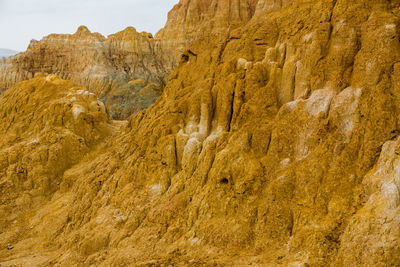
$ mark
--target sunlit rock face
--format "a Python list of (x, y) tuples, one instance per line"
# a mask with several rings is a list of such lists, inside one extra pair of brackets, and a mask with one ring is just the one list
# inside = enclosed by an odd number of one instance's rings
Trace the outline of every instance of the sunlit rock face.
[(82, 25), (75, 34), (52, 34), (39, 41), (32, 41), (26, 52), (20, 54), (0, 64), (0, 88), (8, 88), (18, 82), (31, 78), (37, 73), (55, 74), (61, 77), (75, 82), (87, 88), (97, 94), (105, 103), (114, 119), (125, 119), (130, 115), (135, 113), (152, 104), (162, 91), (165, 84), (168, 73), (159, 59), (155, 41), (151, 34), (145, 33), (138, 33), (132, 26), (118, 33), (105, 37), (98, 33), (92, 33)]
[(204, 38), (213, 35), (223, 35), (228, 36), (230, 31), (247, 23), (254, 14), (257, 6), (257, 0), (231, 0), (227, 1), (207, 0), (195, 1), (185, 0), (180, 2), (168, 13), (168, 20), (164, 28), (157, 33), (156, 38), (160, 41), (160, 45), (167, 57), (163, 60), (173, 66), (176, 66), (180, 59), (181, 54), (187, 46), (195, 40)]
[[(41, 75), (12, 87), (0, 96), (0, 199), (0, 261), (1, 265), (121, 266), (398, 266), (400, 262), (400, 139), (400, 64), (400, 1), (345, 0), (281, 1), (194, 1), (182, 1), (171, 11), (169, 25), (187, 25), (192, 11), (194, 21), (205, 17), (197, 26), (212, 31), (194, 34), (181, 53), (161, 95), (149, 108), (131, 116), (127, 122), (111, 121), (99, 98), (88, 89), (57, 77)], [(232, 22), (232, 30), (220, 30), (219, 25)], [(133, 84), (143, 84), (145, 80), (133, 80)], [(239, 20), (235, 10), (239, 5)]]
[(45, 37), (40, 41), (32, 41), (26, 52), (22, 53), (11, 59), (0, 63), (0, 89), (5, 90), (18, 82), (32, 78), (37, 73), (55, 74), (61, 77), (78, 83), (94, 92), (102, 99), (114, 119), (125, 119), (152, 104), (161, 93), (166, 83), (168, 75), (178, 64), (185, 47), (195, 40), (210, 34), (220, 34), (228, 32), (247, 22), (254, 15), (256, 7), (256, 1), (252, 0), (240, 1), (183, 1), (175, 6), (170, 13), (166, 27), (159, 32), (155, 38), (149, 33), (139, 33), (131, 26), (118, 33), (105, 37), (98, 33), (92, 33), (85, 26), (81, 26), (75, 34), (52, 34)]

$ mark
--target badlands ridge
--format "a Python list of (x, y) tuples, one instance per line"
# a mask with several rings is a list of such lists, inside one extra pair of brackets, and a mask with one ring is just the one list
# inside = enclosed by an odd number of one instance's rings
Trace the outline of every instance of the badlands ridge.
[(166, 26), (155, 36), (129, 28), (106, 38), (81, 26), (74, 35), (52, 35), (31, 43), (28, 50), (0, 63), (0, 266), (341, 266), (400, 266), (400, 0), (376, 0), (182, 0), (170, 11)]

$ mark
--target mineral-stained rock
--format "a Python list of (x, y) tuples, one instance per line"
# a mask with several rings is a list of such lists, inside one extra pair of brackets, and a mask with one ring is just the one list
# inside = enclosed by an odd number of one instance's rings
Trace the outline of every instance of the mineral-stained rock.
[[(0, 63), (0, 88), (7, 88), (20, 81), (32, 78), (35, 74), (40, 72), (54, 74), (82, 85), (98, 95), (105, 103), (114, 119), (123, 119), (149, 106), (159, 95), (165, 85), (168, 70), (162, 65), (154, 38), (146, 32), (138, 33), (132, 26), (118, 33), (111, 35), (107, 38), (98, 33), (91, 33), (85, 26), (81, 26), (75, 34), (52, 34), (39, 41), (32, 41), (27, 51)], [(140, 79), (146, 82), (140, 85), (129, 82)]]
[[(6, 91), (0, 98), (0, 136), (0, 183), (1, 193), (0, 212), (1, 216), (0, 221), (0, 249), (12, 247), (6, 243), (13, 243), (18, 237), (28, 232), (19, 226), (24, 223), (22, 218), (28, 213), (38, 208), (58, 191), (64, 172), (80, 161), (92, 149), (101, 141), (111, 134), (115, 127), (111, 122), (103, 104), (94, 94), (79, 86), (53, 75), (38, 74), (34, 79), (20, 83)], [(60, 214), (51, 213), (55, 220), (62, 220)], [(14, 229), (10, 232), (3, 232), (10, 227)], [(0, 252), (2, 262), (4, 254)], [(51, 229), (51, 225), (44, 228)]]
[[(177, 65), (186, 46), (195, 40), (203, 38), (210, 34), (216, 35), (227, 34), (232, 30), (248, 22), (255, 12), (257, 0), (225, 1), (208, 0), (202, 1), (186, 1), (178, 3), (171, 12), (165, 28), (160, 31), (155, 39), (151, 34), (143, 32), (139, 33), (132, 27), (128, 27), (124, 31), (105, 37), (98, 33), (91, 33), (85, 26), (81, 26), (75, 34), (52, 34), (39, 41), (32, 41), (27, 51), (7, 60), (0, 61), (0, 92), (21, 81), (26, 80), (41, 72), (50, 74), (54, 74), (82, 85), (98, 95), (104, 102), (114, 119), (125, 119), (152, 104), (161, 93), (165, 85), (168, 75)], [(146, 83), (137, 83), (138, 79)]]
[(54, 75), (39, 74), (33, 79), (19, 84), (6, 91), (1, 97), (0, 102), (1, 107), (0, 116), (1, 147), (2, 185), (12, 185), (19, 189), (44, 190), (39, 192), (46, 195), (52, 193), (48, 189), (55, 187), (63, 171), (79, 161), (92, 147), (111, 133), (112, 128), (109, 117), (102, 102), (98, 100), (94, 93), (89, 92), (85, 89), (70, 82), (62, 80)]
[[(60, 97), (30, 94), (14, 89), (51, 78), (39, 77), (0, 95), (0, 125), (5, 137), (2, 141), (4, 154), (0, 163), (0, 207), (2, 214), (0, 242), (0, 264), (95, 266), (345, 266), (396, 266), (400, 264), (399, 242), (400, 238), (399, 129), (399, 113), (400, 1), (293, 0), (259, 2), (251, 19), (231, 32), (208, 34), (193, 41), (185, 50), (178, 67), (171, 73), (163, 93), (152, 106), (130, 118), (126, 126), (117, 132), (99, 110), (99, 125), (85, 119), (74, 129), (73, 103), (46, 110), (48, 101), (63, 101), (77, 93), (66, 82), (56, 79), (66, 90)], [(60, 128), (88, 140), (78, 158), (71, 158), (73, 154), (60, 152), (61, 168), (56, 171), (44, 164), (51, 153), (36, 158), (34, 151), (25, 143), (16, 148), (28, 135), (19, 137), (19, 133), (43, 129), (48, 144), (69, 148), (50, 136), (56, 120)], [(16, 116), (24, 113), (24, 106), (43, 102), (41, 116)], [(198, 6), (207, 2), (198, 0), (180, 3)], [(35, 183), (24, 184), (32, 171)], [(90, 140), (88, 128), (99, 137)], [(94, 100), (79, 100), (82, 107)], [(98, 131), (100, 125), (111, 131)], [(134, 80), (133, 84), (143, 84), (143, 80)], [(13, 250), (7, 250), (7, 244), (12, 244)], [(20, 99), (15, 107), (10, 102)], [(219, 0), (228, 6), (231, 1)], [(79, 144), (71, 143), (76, 150)]]
[(164, 61), (175, 67), (179, 62), (181, 54), (189, 44), (196, 40), (212, 35), (227, 35), (231, 31), (240, 26), (247, 23), (255, 13), (257, 4), (257, 0), (228, 0), (223, 1), (213, 0), (182, 0), (168, 13), (168, 20), (164, 28), (159, 31), (156, 35), (156, 39), (159, 40), (161, 49), (165, 55)]

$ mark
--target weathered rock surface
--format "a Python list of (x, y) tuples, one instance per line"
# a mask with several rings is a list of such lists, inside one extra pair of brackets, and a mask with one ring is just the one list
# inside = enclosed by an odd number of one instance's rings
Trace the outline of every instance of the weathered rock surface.
[(146, 32), (138, 33), (132, 26), (118, 33), (105, 37), (98, 33), (91, 33), (85, 26), (81, 26), (75, 34), (52, 34), (39, 41), (32, 41), (27, 51), (5, 61), (0, 62), (0, 88), (8, 88), (18, 82), (31, 78), (37, 73), (42, 73), (54, 74), (82, 85), (98, 95), (105, 103), (114, 119), (124, 119), (133, 114), (152, 104), (162, 91), (169, 71), (162, 65), (154, 38)]
[(124, 119), (147, 107), (154, 102), (161, 93), (166, 83), (168, 74), (177, 66), (187, 45), (198, 39), (204, 38), (209, 35), (226, 35), (232, 30), (248, 22), (255, 13), (257, 0), (223, 1), (207, 0), (205, 1), (182, 1), (171, 11), (165, 28), (160, 31), (154, 39), (151, 34), (143, 32), (139, 34), (132, 26), (118, 33), (105, 37), (98, 33), (91, 33), (85, 26), (81, 26), (75, 34), (52, 34), (39, 41), (32, 41), (27, 51), (11, 59), (0, 61), (0, 93), (18, 82), (32, 78), (36, 73), (54, 74), (77, 83), (96, 93), (104, 102), (114, 119)]
[[(124, 265), (143, 266), (203, 266), (393, 266), (400, 265), (400, 201), (399, 166), (400, 58), (400, 1), (295, 0), (291, 1), (263, 1), (258, 3), (251, 19), (231, 32), (208, 34), (191, 42), (177, 68), (170, 75), (165, 89), (154, 105), (130, 118), (127, 125), (118, 132), (101, 110), (97, 111), (99, 124), (84, 119), (76, 129), (70, 107), (65, 104), (48, 115), (46, 98), (38, 93), (40, 101), (18, 89), (52, 78), (40, 77), (17, 86), (0, 96), (0, 125), (4, 135), (4, 156), (0, 166), (0, 201), (2, 210), (0, 264), (102, 266)], [(78, 158), (70, 159), (71, 153), (59, 158), (65, 165), (55, 173), (39, 158), (32, 157), (36, 151), (24, 143), (22, 156), (13, 156), (14, 146), (29, 137), (19, 138), (20, 129), (44, 129), (44, 135), (54, 127), (53, 117), (63, 118), (60, 125), (89, 142)], [(39, 173), (47, 183), (33, 182), (42, 194), (33, 194), (24, 182), (35, 166), (43, 166)], [(24, 113), (24, 104), (43, 103), (43, 117), (16, 116)], [(47, 101), (66, 101), (71, 88)], [(198, 7), (207, 1), (181, 1)], [(94, 99), (78, 102), (82, 106), (96, 103)], [(86, 129), (90, 129), (99, 136), (91, 140)], [(69, 88), (69, 83), (58, 80), (62, 88)], [(13, 108), (12, 102), (21, 99), (21, 104)]]
[[(39, 74), (34, 79), (21, 83), (5, 92), (0, 98), (0, 133), (1, 137), (0, 146), (0, 188), (1, 192), (0, 209), (0, 247), (13, 252), (10, 247), (17, 250), (17, 246), (8, 245), (18, 240), (21, 235), (28, 234), (33, 227), (28, 230), (20, 226), (27, 222), (23, 218), (31, 211), (37, 210), (46, 202), (50, 200), (58, 189), (62, 180), (63, 173), (77, 163), (101, 141), (111, 134), (116, 126), (112, 125), (103, 103), (99, 101), (95, 95), (81, 87), (52, 75)], [(36, 222), (44, 230), (54, 227), (40, 221)], [(58, 214), (50, 212), (55, 220), (61, 220)], [(1, 262), (4, 258), (3, 251), (0, 251)], [(4, 232), (12, 226), (12, 231)], [(52, 225), (53, 219), (47, 222)]]
[(164, 55), (164, 61), (174, 67), (179, 63), (180, 58), (186, 47), (195, 40), (214, 35), (221, 35), (228, 36), (230, 32), (236, 28), (245, 24), (250, 20), (255, 13), (258, 0), (230, 0), (226, 1), (210, 0), (182, 0), (168, 13), (168, 20), (164, 28), (159, 31), (155, 36), (159, 43)]

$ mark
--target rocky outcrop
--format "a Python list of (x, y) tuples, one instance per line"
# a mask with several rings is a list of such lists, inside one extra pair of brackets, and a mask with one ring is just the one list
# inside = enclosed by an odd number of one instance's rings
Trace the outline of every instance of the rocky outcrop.
[[(4, 248), (10, 251), (15, 247), (7, 243), (23, 238), (27, 231), (19, 227), (27, 222), (23, 218), (28, 210), (36, 210), (53, 197), (59, 186), (64, 172), (82, 160), (84, 156), (112, 133), (117, 128), (110, 120), (103, 103), (93, 94), (81, 87), (52, 75), (39, 74), (34, 79), (21, 83), (5, 92), (0, 98), (0, 132), (1, 136), (0, 155), (0, 188), (1, 192), (0, 203), (0, 229), (0, 248), (0, 260), (3, 266), (4, 254)], [(59, 214), (52, 213), (56, 222), (60, 220)], [(35, 262), (27, 262), (23, 265), (35, 265)], [(11, 226), (15, 227), (12, 231), (4, 231)], [(52, 226), (44, 226), (49, 230)]]
[(168, 13), (168, 20), (164, 28), (157, 33), (156, 37), (160, 42), (161, 49), (167, 57), (163, 60), (173, 66), (177, 66), (181, 56), (187, 46), (195, 40), (204, 38), (208, 36), (227, 35), (236, 28), (245, 24), (251, 19), (255, 12), (258, 0), (231, 0), (227, 1), (207, 0), (182, 0)]
[[(232, 266), (399, 266), (399, 220), (400, 200), (398, 175), (399, 119), (400, 105), (399, 90), (400, 22), (399, 1), (356, 1), (316, 0), (312, 1), (264, 1), (278, 6), (257, 5), (251, 20), (228, 33), (209, 34), (192, 41), (181, 58), (179, 65), (170, 75), (163, 93), (151, 107), (132, 116), (119, 132), (98, 109), (99, 123), (84, 118), (78, 128), (71, 128), (71, 109), (74, 105), (62, 104), (57, 111), (44, 109), (49, 100), (41, 94), (26, 97), (34, 88), (46, 88), (35, 85), (10, 99), (32, 81), (20, 85), (0, 96), (0, 122), (5, 136), (14, 133), (2, 143), (6, 150), (0, 167), (0, 200), (3, 217), (0, 238), (0, 263), (4, 264), (108, 266), (116, 265), (151, 266)], [(86, 140), (86, 126), (99, 135), (87, 145), (92, 150), (71, 162), (66, 155), (57, 159), (68, 162), (55, 176), (47, 165), (37, 164), (42, 158), (29, 157), (34, 151), (28, 145), (23, 146), (25, 157), (17, 156), (7, 149), (20, 141), (17, 129), (29, 129), (39, 122), (39, 129), (53, 129), (53, 122), (46, 128), (46, 122), (54, 117), (71, 132)], [(36, 182), (34, 188), (47, 193), (46, 198), (31, 192), (31, 187), (20, 186), (34, 167), (44, 166), (40, 175), (54, 182), (51, 187)], [(25, 104), (43, 103), (43, 114), (51, 113), (51, 118), (22, 116)], [(68, 83), (56, 79), (57, 83), (68, 89), (50, 97), (64, 103), (77, 92)], [(96, 108), (97, 99), (77, 99), (82, 107), (90, 103)], [(21, 98), (20, 104), (14, 108), (11, 103)], [(44, 83), (49, 77), (36, 77)], [(110, 131), (96, 130), (101, 125)]]
[(150, 33), (138, 33), (132, 26), (122, 31), (106, 38), (98, 33), (92, 33), (82, 25), (75, 34), (52, 34), (39, 41), (32, 41), (27, 51), (16, 56), (0, 64), (0, 88), (8, 88), (18, 82), (31, 78), (37, 73), (42, 73), (54, 74), (82, 85), (98, 95), (107, 106), (113, 118), (122, 119), (147, 107), (160, 95), (165, 84), (168, 73), (159, 58), (156, 43)]
[(104, 102), (114, 119), (125, 119), (131, 115), (147, 107), (154, 102), (161, 93), (166, 83), (168, 74), (177, 66), (187, 45), (198, 39), (204, 38), (209, 35), (217, 35), (226, 34), (238, 27), (247, 23), (256, 12), (257, 0), (223, 1), (208, 0), (204, 1), (180, 1), (170, 13), (166, 26), (159, 32), (155, 38), (149, 33), (139, 33), (131, 26), (121, 32), (105, 37), (98, 33), (91, 33), (85, 26), (81, 26), (75, 34), (52, 34), (39, 41), (32, 41), (27, 51), (9, 60), (0, 62), (0, 90), (4, 90), (21, 81), (31, 78), (37, 73), (54, 74), (82, 85), (98, 95)]

